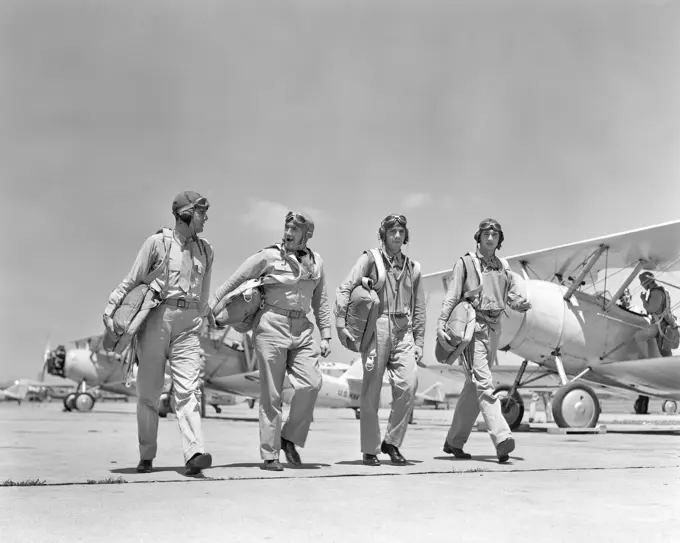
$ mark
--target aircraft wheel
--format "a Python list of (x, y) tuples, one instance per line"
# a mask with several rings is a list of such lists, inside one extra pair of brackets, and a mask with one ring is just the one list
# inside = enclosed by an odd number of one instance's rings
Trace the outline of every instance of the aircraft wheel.
[(70, 393), (64, 398), (63, 403), (65, 409), (70, 412), (71, 411), (75, 409), (75, 401), (77, 394), (75, 393)]
[(361, 409), (358, 408), (354, 409), (355, 413), (355, 418), (358, 420), (360, 420), (360, 410)]
[(248, 405), (250, 409), (253, 409), (255, 405), (255, 400), (256, 399), (252, 398), (248, 400)]
[(518, 428), (522, 421), (525, 409), (522, 397), (516, 389), (513, 397), (507, 397), (511, 387), (507, 386), (500, 386), (495, 391), (495, 396), (500, 399), (503, 415), (511, 430), (513, 430)]
[(172, 412), (172, 409), (170, 399), (170, 395), (167, 393), (162, 393), (159, 404), (159, 416), (162, 418), (166, 418), (168, 414)]
[(596, 395), (592, 389), (586, 385), (581, 383), (572, 383), (559, 388), (556, 393), (552, 403), (552, 407), (554, 419), (558, 427), (563, 428), (592, 428), (596, 426), (600, 415), (601, 410), (599, 401)]
[(83, 393), (78, 393), (75, 398), (74, 404), (76, 409), (81, 412), (91, 412), (95, 404), (95, 399), (93, 395), (89, 393), (85, 392)]
[(673, 415), (676, 414), (677, 410), (677, 402), (676, 402), (672, 400), (667, 400), (663, 402), (662, 407), (663, 412), (669, 415)]
[(221, 414), (222, 411), (220, 406), (218, 405), (213, 405), (213, 409), (214, 408), (216, 413), (219, 414)]

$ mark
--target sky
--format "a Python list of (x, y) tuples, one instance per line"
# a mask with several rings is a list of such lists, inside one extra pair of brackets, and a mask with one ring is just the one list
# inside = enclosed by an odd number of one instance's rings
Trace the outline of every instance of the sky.
[[(324, 258), (331, 304), (336, 289), (363, 250), (376, 246), (379, 223), (388, 213), (406, 213), (412, 241), (406, 252), (421, 263), (424, 273), (450, 268), (457, 257), (474, 247), (472, 237), (481, 218), (494, 217), (503, 225), (506, 238), (501, 255), (511, 255), (677, 219), (680, 211), (680, 4), (658, 0), (354, 1), (102, 1), (9, 0), (0, 4), (0, 177), (6, 232), (1, 267), (0, 379), (36, 376), (49, 337), (51, 346), (102, 332), (101, 317), (111, 291), (128, 271), (143, 240), (162, 226), (172, 226), (171, 201), (180, 190), (197, 190), (212, 202), (204, 235), (214, 247), (213, 292), (249, 255), (280, 239), (288, 209), (309, 211), (317, 225), (310, 246)], [(354, 356), (335, 341), (330, 359), (346, 362)]]

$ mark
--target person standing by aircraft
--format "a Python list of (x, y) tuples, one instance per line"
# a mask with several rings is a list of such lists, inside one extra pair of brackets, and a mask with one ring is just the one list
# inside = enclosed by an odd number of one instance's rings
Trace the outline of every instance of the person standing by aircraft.
[[(291, 212), (286, 215), (282, 242), (265, 248), (247, 259), (227, 281), (215, 293), (210, 303), (213, 310), (223, 297), (246, 281), (266, 276), (267, 282), (262, 286), (264, 293), (262, 306), (253, 323), (253, 339), (260, 376), (260, 454), (266, 470), (279, 471), (283, 469), (279, 461), (279, 452), (282, 448), (290, 465), (298, 466), (302, 463), (295, 446), (304, 447), (312, 420), (314, 407), (322, 382), (318, 361), (319, 349), (313, 339), (313, 325), (306, 315), (313, 309), (321, 336), (320, 353), (325, 359), (330, 353), (331, 323), (323, 262), (319, 254), (308, 248), (307, 244), (314, 232), (314, 222), (308, 214)], [(295, 390), (288, 419), (282, 428), (282, 392), (286, 373), (288, 373)]]
[[(360, 429), (363, 463), (372, 466), (381, 465), (376, 455), (381, 452), (389, 455), (393, 464), (402, 465), (408, 463), (399, 450), (403, 442), (413, 408), (417, 384), (416, 365), (422, 359), (426, 319), (426, 305), (420, 273), (420, 266), (402, 253), (402, 246), (410, 242), (406, 216), (400, 215), (389, 215), (381, 223), (378, 234), (382, 247), (375, 253), (367, 252), (361, 255), (347, 278), (337, 289), (335, 312), (338, 336), (342, 342), (356, 341), (346, 326), (346, 316), (352, 290), (361, 284), (364, 277), (371, 277), (374, 285), (379, 279), (374, 254), (378, 254), (386, 271), (384, 285), (378, 292), (380, 303), (374, 341), (371, 351), (361, 353), (364, 370), (360, 406)], [(384, 439), (381, 444), (378, 411), (383, 377), (386, 370), (392, 386), (393, 402)]]
[[(640, 359), (655, 358), (671, 356), (673, 351), (666, 349), (662, 349), (662, 329), (666, 324), (675, 325), (675, 320), (671, 312), (671, 302), (669, 292), (656, 282), (653, 273), (646, 271), (639, 274), (639, 280), (644, 291), (640, 295), (644, 308), (650, 319), (650, 324), (645, 328), (638, 330), (633, 337), (640, 354)], [(635, 402), (635, 412), (639, 414), (648, 414), (649, 396), (639, 395)]]
[[(147, 239), (139, 252), (130, 272), (110, 295), (104, 319), (110, 318), (125, 296), (144, 280), (150, 271), (167, 262), (167, 269), (156, 280), (161, 292), (161, 303), (150, 312), (138, 336), (138, 354), (139, 365), (136, 384), (138, 394), (137, 419), (140, 460), (136, 471), (146, 473), (153, 471), (153, 461), (156, 455), (160, 399), (164, 384), (165, 364), (169, 361), (172, 384), (174, 409), (177, 416), (183, 449), (186, 475), (196, 475), (213, 463), (211, 455), (205, 452), (201, 424), (201, 374), (203, 370), (200, 355), (199, 332), (203, 318), (211, 319), (208, 302), (214, 253), (210, 243), (196, 235), (204, 231), (209, 205), (208, 200), (193, 190), (177, 194), (172, 204), (172, 212), (176, 220), (174, 230), (167, 230), (169, 241), (162, 230)], [(166, 261), (166, 249), (169, 253)]]
[[(455, 409), (454, 416), (443, 449), (446, 454), (453, 454), (456, 458), (470, 459), (471, 455), (462, 451), (481, 409), (500, 463), (506, 462), (515, 445), (510, 429), (503, 415), (500, 400), (495, 396), (490, 366), (496, 362), (498, 341), (500, 334), (500, 319), (507, 306), (516, 311), (525, 312), (531, 308), (531, 304), (520, 293), (513, 275), (506, 262), (496, 256), (496, 251), (502, 247), (504, 236), (500, 223), (493, 219), (485, 219), (480, 223), (474, 238), (477, 243), (476, 253), (468, 253), (455, 263), (437, 326), (438, 341), (449, 344), (451, 339), (446, 330), (447, 323), (456, 305), (464, 299), (463, 294), (477, 289), (478, 293), (470, 301), (477, 312), (473, 337), (463, 354), (466, 370), (466, 381)], [(466, 268), (477, 270), (478, 282), (467, 275)], [(466, 267), (465, 258), (473, 265)]]
[(645, 271), (639, 277), (641, 285), (645, 292), (641, 292), (640, 296), (645, 310), (650, 318), (650, 325), (636, 332), (634, 338), (642, 359), (673, 355), (670, 351), (661, 352), (660, 340), (661, 334), (661, 327), (668, 321), (672, 326), (675, 322), (671, 312), (671, 302), (669, 292), (656, 282), (651, 272)]

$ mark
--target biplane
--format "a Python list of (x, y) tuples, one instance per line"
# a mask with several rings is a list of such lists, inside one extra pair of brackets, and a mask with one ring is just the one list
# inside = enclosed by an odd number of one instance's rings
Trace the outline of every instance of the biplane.
[[(129, 368), (120, 355), (105, 350), (102, 345), (104, 334), (76, 340), (50, 351), (49, 344), (46, 349), (41, 376), (44, 380), (45, 373), (75, 381), (78, 385), (77, 390), (64, 398), (64, 406), (67, 411), (91, 411), (95, 405), (99, 389), (129, 396), (136, 396), (135, 378), (136, 372)], [(251, 371), (255, 364), (247, 336), (235, 340), (230, 328), (219, 330), (210, 329), (206, 324), (200, 334), (200, 341), (206, 361), (205, 366), (204, 387), (209, 391), (230, 393), (221, 386), (221, 379), (226, 376)], [(164, 416), (171, 411), (170, 402), (169, 386), (166, 386), (161, 397), (160, 414)], [(203, 398), (210, 402), (210, 395), (203, 394)], [(222, 396), (218, 394), (213, 396), (217, 402)]]
[[(661, 281), (680, 269), (680, 220), (658, 225), (514, 256), (507, 259), (521, 291), (532, 304), (532, 309), (523, 314), (509, 310), (503, 315), (499, 349), (513, 353), (523, 359), (513, 384), (496, 392), (503, 402), (503, 412), (511, 427), (516, 428), (522, 420), (524, 407), (518, 390), (549, 374), (557, 375), (559, 383), (552, 406), (554, 418), (558, 426), (568, 428), (595, 427), (600, 414), (599, 400), (587, 382), (631, 391), (665, 400), (664, 410), (674, 412), (680, 399), (680, 356), (641, 359), (633, 337), (636, 331), (650, 325), (648, 316), (621, 303), (621, 297), (628, 289), (634, 297), (642, 288), (636, 280), (641, 270), (651, 270), (663, 287), (679, 288), (671, 281)], [(446, 292), (451, 270), (423, 275), (429, 303), (433, 303), (432, 294)], [(528, 362), (538, 363), (540, 371), (525, 379)]]

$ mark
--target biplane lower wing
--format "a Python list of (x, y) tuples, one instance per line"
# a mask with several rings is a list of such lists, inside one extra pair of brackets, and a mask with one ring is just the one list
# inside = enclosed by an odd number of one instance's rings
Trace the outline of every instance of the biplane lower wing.
[(624, 387), (645, 394), (675, 400), (680, 400), (680, 356), (672, 356), (659, 358), (611, 362), (599, 365), (592, 369), (593, 376), (601, 376)]

